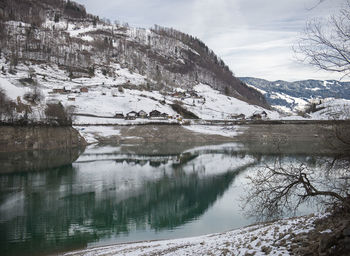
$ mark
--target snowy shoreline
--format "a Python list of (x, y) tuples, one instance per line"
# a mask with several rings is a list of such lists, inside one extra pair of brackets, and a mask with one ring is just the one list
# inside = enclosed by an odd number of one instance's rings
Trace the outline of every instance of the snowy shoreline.
[[(301, 239), (305, 239), (310, 231), (315, 230), (315, 222), (327, 217), (327, 214), (310, 214), (312, 215), (279, 220), (272, 222), (260, 223), (234, 230), (226, 232), (194, 237), (176, 239), (153, 241), (144, 241), (118, 244), (100, 247), (96, 247), (64, 253), (63, 256), (112, 255), (227, 255), (291, 255), (296, 248), (295, 243)], [(318, 231), (320, 234), (332, 232), (330, 229)]]

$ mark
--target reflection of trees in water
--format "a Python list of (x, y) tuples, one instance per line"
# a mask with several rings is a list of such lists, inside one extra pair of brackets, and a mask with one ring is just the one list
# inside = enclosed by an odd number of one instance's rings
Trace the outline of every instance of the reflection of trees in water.
[[(188, 175), (183, 173), (175, 176), (169, 176), (165, 175), (162, 179), (156, 182), (148, 182), (145, 184), (143, 194), (129, 198), (117, 204), (113, 205), (114, 198), (109, 198), (102, 202), (98, 209), (102, 211), (101, 215), (100, 223), (105, 221), (106, 212), (111, 215), (108, 219), (112, 219), (113, 215), (118, 217), (114, 220), (117, 225), (113, 231), (119, 233), (119, 230), (124, 231), (128, 229), (128, 222), (131, 218), (138, 225), (143, 225), (147, 223), (153, 229), (159, 230), (164, 228), (169, 229), (176, 227), (196, 218), (205, 212), (211, 204), (212, 204), (226, 191), (236, 174), (235, 172), (228, 172), (221, 175), (199, 178), (197, 174), (192, 174)], [(110, 206), (114, 209), (103, 209)], [(106, 223), (106, 228), (107, 226), (111, 223)]]
[(286, 216), (286, 213), (295, 213), (299, 206), (302, 204), (317, 200), (319, 207), (325, 206), (340, 209), (346, 214), (350, 214), (350, 202), (349, 198), (350, 192), (350, 186), (349, 157), (315, 157), (303, 159), (301, 157), (297, 162), (280, 156), (276, 156), (270, 159), (253, 174), (248, 177), (249, 179), (251, 188), (244, 197), (247, 213), (259, 219), (267, 220), (276, 219)]
[[(145, 229), (149, 227), (154, 230), (171, 229), (197, 218), (205, 212), (228, 188), (239, 170), (229, 170), (219, 175), (205, 176), (199, 176), (196, 171), (190, 174), (185, 173), (183, 167), (199, 155), (185, 154), (179, 156), (178, 162), (174, 166), (168, 165), (175, 171), (165, 174), (158, 180), (145, 182), (140, 192), (121, 201), (114, 185), (106, 187), (102, 193), (98, 193), (94, 189), (77, 194), (77, 172), (71, 165), (42, 173), (29, 173), (0, 176), (1, 194), (10, 196), (13, 186), (25, 195), (21, 207), (23, 212), (11, 217), (11, 209), (7, 212), (0, 209), (1, 219), (0, 230), (1, 228), (0, 242), (5, 254), (27, 254), (32, 248), (33, 252), (57, 250), (63, 248), (81, 246), (90, 241), (95, 241), (102, 237), (110, 236), (128, 232), (134, 229)], [(65, 197), (60, 197), (61, 189), (65, 190)], [(16, 240), (20, 243), (8, 244), (9, 240)], [(4, 216), (8, 216), (5, 221)]]

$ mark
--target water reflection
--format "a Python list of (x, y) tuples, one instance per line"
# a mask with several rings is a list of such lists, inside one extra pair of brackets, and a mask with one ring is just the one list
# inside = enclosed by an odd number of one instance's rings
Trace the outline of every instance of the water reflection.
[[(262, 153), (253, 153), (241, 144), (231, 144), (192, 147), (183, 143), (170, 146), (149, 145), (126, 145), (118, 147), (90, 147), (72, 164), (41, 172), (26, 172), (0, 175), (0, 247), (3, 255), (12, 255), (45, 254), (84, 247), (92, 243), (96, 245), (129, 241), (167, 238), (170, 232), (174, 232), (171, 237), (179, 237), (217, 232), (246, 225), (255, 221), (245, 219), (242, 212), (238, 212), (237, 197), (247, 188), (242, 180), (246, 173), (252, 172), (257, 166), (273, 157)], [(306, 155), (285, 157), (286, 161), (294, 161), (299, 158), (304, 162), (314, 165), (314, 158)]]
[(0, 175), (0, 246), (4, 255), (13, 255), (47, 253), (85, 246), (89, 242), (97, 241), (110, 237), (116, 237), (140, 230), (168, 231), (200, 218), (228, 189), (238, 173), (255, 164), (255, 158), (235, 151), (235, 148), (231, 145), (224, 147), (216, 147), (192, 150), (170, 155), (148, 154), (135, 155), (123, 152), (120, 148), (107, 147), (103, 148), (90, 148), (73, 164), (60, 167), (43, 172), (28, 172)]

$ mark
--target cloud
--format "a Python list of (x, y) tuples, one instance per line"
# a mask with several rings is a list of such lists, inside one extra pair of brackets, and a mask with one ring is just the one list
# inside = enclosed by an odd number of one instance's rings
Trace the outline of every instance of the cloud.
[(235, 74), (242, 76), (255, 76), (274, 80), (283, 79), (289, 80), (315, 78), (334, 78), (338, 76), (330, 73), (318, 72), (311, 68), (297, 62), (293, 56), (292, 46), (304, 27), (307, 20), (316, 17), (326, 17), (337, 10), (347, 0), (297, 0), (290, 1), (284, 0), (175, 0), (98, 0), (76, 0), (86, 6), (89, 12), (114, 20), (125, 21), (136, 27), (150, 27), (155, 24), (172, 27), (199, 38), (218, 54), (230, 67)]

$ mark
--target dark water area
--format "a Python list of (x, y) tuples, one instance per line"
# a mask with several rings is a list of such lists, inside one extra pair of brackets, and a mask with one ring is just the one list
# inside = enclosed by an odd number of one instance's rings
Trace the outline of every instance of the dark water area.
[[(54, 168), (44, 168), (27, 170), (22, 172), (16, 167), (16, 172), (0, 174), (0, 241), (1, 255), (45, 255), (88, 247), (135, 241), (186, 237), (230, 230), (254, 223), (256, 219), (247, 217), (241, 206), (241, 197), (248, 188), (246, 174), (252, 174), (264, 163), (272, 161), (277, 154), (288, 162), (301, 161), (310, 165), (316, 165), (318, 154), (290, 154), (258, 152), (258, 148), (237, 143), (230, 143), (221, 145), (168, 145), (160, 144), (112, 146), (90, 146), (76, 159), (66, 156), (73, 162)], [(310, 213), (316, 209), (311, 206), (300, 207), (299, 215)]]
[(84, 150), (84, 148), (75, 148), (64, 149), (48, 150), (40, 150), (24, 151), (12, 153), (8, 153), (0, 152), (0, 174), (30, 172), (45, 171), (52, 168), (59, 167), (66, 165), (71, 165), (81, 154)]

